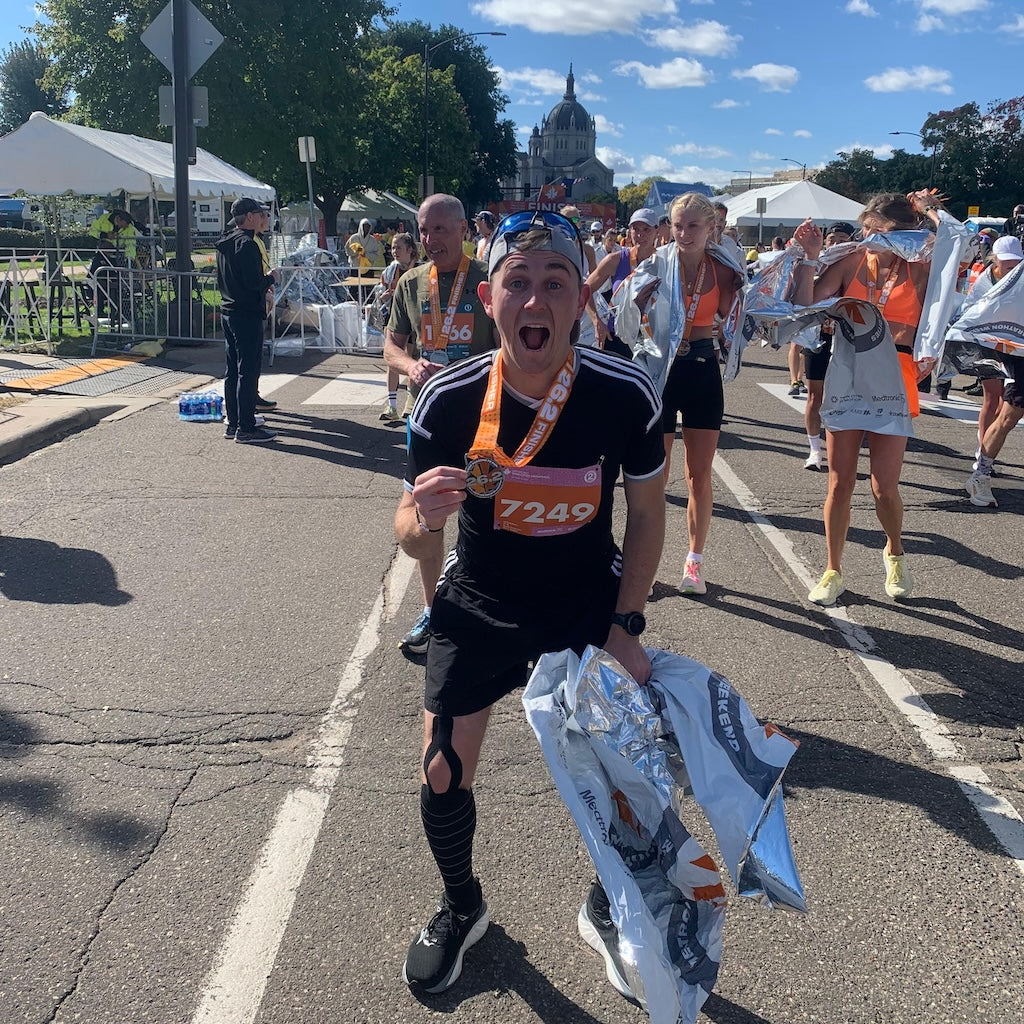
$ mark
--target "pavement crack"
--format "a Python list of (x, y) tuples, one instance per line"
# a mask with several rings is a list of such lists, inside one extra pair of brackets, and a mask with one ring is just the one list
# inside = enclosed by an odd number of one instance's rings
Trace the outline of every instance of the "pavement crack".
[(58, 1017), (62, 1007), (77, 991), (83, 975), (90, 962), (91, 951), (102, 930), (103, 919), (115, 902), (122, 889), (150, 862), (164, 837), (169, 829), (171, 820), (179, 803), (196, 778), (200, 769), (198, 765), (192, 769), (167, 808), (162, 827), (154, 836), (148, 847), (143, 850), (127, 873), (114, 884), (106, 900), (95, 915), (95, 922), (78, 957), (72, 980), (64, 991), (58, 994), (48, 1021), (52, 1024)]

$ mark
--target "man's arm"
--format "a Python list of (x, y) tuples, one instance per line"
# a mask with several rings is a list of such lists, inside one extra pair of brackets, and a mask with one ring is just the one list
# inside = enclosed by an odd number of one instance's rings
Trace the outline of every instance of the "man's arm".
[(397, 333), (386, 327), (383, 356), (386, 365), (407, 376), (411, 382), (421, 388), (433, 374), (444, 368), (423, 358), (417, 359), (409, 355), (407, 348), (410, 336)]
[(395, 531), (397, 539), (404, 552), (414, 559), (419, 559), (432, 553), (435, 545), (434, 534), (442, 531), (449, 516), (457, 511), (465, 499), (466, 470), (454, 467), (439, 466), (417, 476), (412, 492), (404, 489), (395, 516)]
[[(661, 558), (665, 529), (665, 502), (663, 473), (659, 472), (654, 476), (644, 480), (624, 479), (624, 489), (627, 505), (627, 517), (622, 549), (622, 574), (615, 612), (641, 611), (646, 603)], [(620, 626), (612, 625), (604, 646), (630, 673), (639, 683), (645, 683), (650, 675), (650, 662), (638, 638), (629, 636)]]

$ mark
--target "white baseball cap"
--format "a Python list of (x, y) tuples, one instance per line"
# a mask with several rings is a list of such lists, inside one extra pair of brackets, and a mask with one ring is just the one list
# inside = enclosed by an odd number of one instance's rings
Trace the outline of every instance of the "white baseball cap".
[(999, 238), (993, 243), (992, 254), (995, 258), (1007, 261), (1024, 261), (1024, 249), (1021, 242), (1017, 237), (1007, 235)]
[(648, 208), (640, 208), (633, 213), (629, 221), (629, 225), (640, 222), (652, 227), (658, 227), (658, 219), (654, 211)]

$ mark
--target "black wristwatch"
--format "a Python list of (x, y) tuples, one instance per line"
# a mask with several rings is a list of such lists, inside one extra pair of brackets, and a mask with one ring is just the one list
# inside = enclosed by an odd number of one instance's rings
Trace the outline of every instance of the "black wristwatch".
[(644, 615), (639, 612), (628, 612), (626, 613), (613, 613), (612, 618), (612, 624), (620, 626), (629, 635), (633, 637), (638, 637), (643, 633), (646, 628), (646, 620)]

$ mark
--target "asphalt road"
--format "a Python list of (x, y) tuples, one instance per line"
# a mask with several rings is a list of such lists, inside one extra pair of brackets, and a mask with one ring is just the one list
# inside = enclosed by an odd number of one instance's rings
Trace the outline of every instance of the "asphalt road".
[[(574, 925), (590, 876), (588, 857), (550, 778), (516, 696), (496, 709), (476, 790), (480, 823), (475, 856), (493, 921), (452, 991), (425, 1001), (414, 999), (399, 977), (406, 946), (430, 913), (439, 887), (417, 821), (422, 669), (395, 646), (419, 609), (418, 578), (394, 544), (391, 521), (403, 469), (404, 430), (379, 425), (373, 407), (308, 404), (343, 369), (375, 382), (376, 361), (313, 356), (278, 362), (279, 388), (281, 441), (265, 448), (226, 443), (217, 426), (179, 422), (172, 402), (85, 431), (0, 469), (0, 1021), (104, 1024), (402, 1024), (406, 1022), (608, 1024), (648, 1019), (616, 995)], [(975, 447), (971, 425), (935, 412), (922, 415), (908, 455), (903, 486), (916, 596), (899, 606), (884, 597), (880, 532), (865, 478), (855, 496), (842, 614), (834, 617), (805, 603), (806, 579), (823, 569), (821, 507), (827, 478), (802, 469), (805, 441), (798, 411), (761, 384), (785, 384), (783, 354), (756, 352), (728, 393), (704, 600), (682, 598), (676, 589), (686, 549), (681, 451), (674, 460), (665, 555), (648, 611), (648, 642), (701, 660), (729, 676), (756, 711), (802, 743), (786, 778), (787, 817), (811, 912), (803, 918), (730, 899), (721, 977), (703, 1016), (718, 1023), (1017, 1024), (1024, 1010), (1023, 844), (1008, 854), (968, 798), (971, 794), (1011, 845), (1024, 843), (1024, 685), (1022, 681), (1024, 454), (1020, 430), (1009, 440), (996, 486), (999, 512), (971, 508), (962, 491)], [(697, 811), (687, 823), (706, 839)]]

